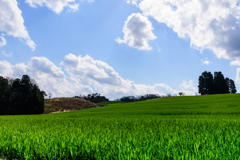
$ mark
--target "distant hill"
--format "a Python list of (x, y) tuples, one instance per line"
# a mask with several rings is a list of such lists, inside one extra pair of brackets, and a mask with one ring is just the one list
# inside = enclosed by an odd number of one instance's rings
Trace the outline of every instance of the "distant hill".
[[(100, 109), (95, 109), (95, 112), (91, 112), (91, 115), (95, 114), (98, 115), (109, 113), (108, 116), (116, 117), (117, 116), (119, 117), (128, 115), (135, 116), (140, 115), (138, 116), (153, 115), (188, 115), (211, 114), (240, 114), (240, 93), (236, 94), (219, 94), (199, 96), (184, 96), (160, 98), (150, 100), (133, 102), (127, 103), (121, 103), (109, 104), (105, 103), (107, 106), (99, 108)], [(77, 112), (83, 116), (84, 114), (88, 115), (90, 111), (86, 110), (85, 111)]]
[(83, 109), (94, 108), (99, 107), (99, 106), (89, 101), (83, 99), (77, 98), (55, 98), (53, 99), (45, 99), (44, 113), (46, 114), (49, 113), (66, 112), (66, 111), (79, 110)]

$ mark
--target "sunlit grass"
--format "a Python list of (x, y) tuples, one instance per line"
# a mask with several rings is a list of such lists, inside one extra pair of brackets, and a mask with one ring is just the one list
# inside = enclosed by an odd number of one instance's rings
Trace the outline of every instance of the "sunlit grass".
[(95, 104), (100, 105), (104, 105), (117, 104), (125, 103), (126, 102), (116, 101), (108, 101), (106, 102), (100, 102)]
[(6, 156), (11, 159), (111, 159), (240, 159), (240, 118), (239, 114), (240, 108), (240, 94), (234, 95), (220, 95), (185, 97), (176, 97), (159, 99), (141, 102), (120, 104), (113, 104), (106, 107), (96, 108), (70, 112), (47, 115), (0, 116), (0, 157)]

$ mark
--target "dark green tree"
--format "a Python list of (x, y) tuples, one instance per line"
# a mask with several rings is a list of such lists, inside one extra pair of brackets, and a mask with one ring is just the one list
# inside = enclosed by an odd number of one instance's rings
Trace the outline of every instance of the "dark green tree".
[(225, 84), (226, 89), (224, 89), (228, 92), (226, 93), (230, 93), (230, 80), (227, 76), (225, 79), (226, 85)]
[(23, 99), (23, 94), (21, 93), (20, 78), (19, 80), (18, 78), (14, 80), (12, 85), (10, 89), (9, 95), (10, 95), (9, 99), (9, 103), (7, 111), (7, 114), (21, 114)]
[(199, 93), (202, 95), (215, 94), (232, 93), (237, 93), (236, 88), (233, 80), (229, 79), (228, 77), (224, 78), (223, 74), (220, 72), (214, 72), (214, 79), (211, 73), (206, 71), (205, 72), (204, 71), (200, 77), (199, 75), (199, 83), (198, 87), (199, 89)]
[(230, 93), (236, 93), (237, 92), (234, 81), (231, 79), (230, 78), (229, 89)]
[(220, 72), (214, 72), (214, 93), (217, 94), (225, 93), (229, 93), (226, 81), (222, 73)]
[(20, 91), (22, 94), (22, 103), (21, 110), (22, 114), (31, 114), (32, 112), (33, 105), (32, 102), (31, 98), (32, 98), (31, 94), (31, 90), (33, 86), (32, 86), (30, 78), (28, 75), (23, 75), (21, 80), (20, 83)]
[(6, 114), (6, 111), (8, 106), (9, 92), (8, 94), (9, 89), (8, 80), (0, 76), (0, 114)]
[(212, 76), (211, 72), (209, 72), (205, 71), (205, 73), (204, 71), (200, 77), (199, 75), (199, 82), (198, 89), (199, 87), (199, 92), (201, 95), (214, 94), (213, 76)]
[(40, 114), (44, 112), (44, 93), (40, 91), (40, 90), (36, 84), (34, 84), (32, 89), (31, 92), (31, 99), (30, 103), (32, 106), (32, 108), (30, 108), (30, 114)]
[[(14, 80), (10, 78), (6, 79), (4, 79), (0, 77), (0, 102), (4, 100), (1, 99), (5, 98), (7, 100), (6, 105), (2, 102), (0, 105), (0, 114), (40, 114), (44, 112), (44, 96), (46, 95), (44, 91), (41, 91), (33, 79), (32, 81), (28, 75), (23, 75), (21, 80), (17, 78), (17, 79)], [(7, 87), (7, 92), (5, 95), (5, 91)], [(4, 86), (6, 87), (1, 87)]]

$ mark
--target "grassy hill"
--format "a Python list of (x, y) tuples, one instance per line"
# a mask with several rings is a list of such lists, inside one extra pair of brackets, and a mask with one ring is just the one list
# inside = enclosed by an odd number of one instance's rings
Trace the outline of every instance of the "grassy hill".
[(75, 98), (54, 98), (52, 99), (45, 99), (44, 113), (62, 112), (67, 111), (78, 110), (90, 108), (95, 108), (99, 106), (89, 101), (83, 100), (85, 99)]
[(116, 101), (108, 101), (106, 102), (100, 102), (96, 103), (97, 105), (102, 106), (106, 106), (112, 104), (119, 104), (124, 103), (126, 102)]
[[(89, 110), (83, 110), (72, 113), (68, 113), (76, 116), (83, 116), (87, 115), (98, 116), (106, 115), (111, 116), (131, 116), (129, 115), (136, 116), (140, 116), (169, 115), (188, 115), (211, 114), (240, 114), (240, 94), (222, 94), (220, 95), (214, 95), (194, 96), (172, 97), (161, 98), (157, 99), (127, 103), (119, 103), (109, 104), (106, 106), (101, 108), (97, 108)], [(68, 114), (63, 115), (68, 117)]]
[(0, 116), (0, 157), (7, 157), (11, 159), (112, 159), (240, 159), (240, 111), (240, 94), (225, 94), (221, 95), (191, 96), (165, 98), (129, 103), (108, 104), (108, 106), (54, 114), (11, 116)]

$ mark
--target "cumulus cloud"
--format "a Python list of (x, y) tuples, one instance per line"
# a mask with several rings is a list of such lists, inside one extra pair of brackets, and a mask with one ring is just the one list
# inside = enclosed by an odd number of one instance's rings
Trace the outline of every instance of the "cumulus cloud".
[(30, 68), (32, 72), (33, 70), (34, 76), (36, 76), (40, 77), (45, 75), (46, 73), (49, 77), (50, 76), (53, 78), (57, 78), (61, 79), (65, 78), (65, 76), (64, 72), (60, 68), (56, 66), (50, 61), (47, 58), (43, 57), (33, 57), (29, 63), (28, 62), (29, 70)]
[(149, 40), (153, 40), (157, 38), (156, 37), (152, 32), (153, 28), (151, 23), (148, 19), (148, 18), (144, 16), (139, 13), (132, 13), (127, 19), (123, 28), (124, 37), (122, 39), (118, 37), (116, 40), (119, 43), (128, 43), (129, 46), (132, 47), (136, 48), (140, 50), (151, 50), (151, 48), (148, 43)]
[(231, 66), (240, 66), (240, 58), (236, 58), (235, 60), (231, 61), (231, 64), (230, 62)]
[[(0, 61), (0, 75), (4, 77), (10, 76), (14, 78), (21, 78), (25, 74), (29, 75), (33, 80), (34, 78), (41, 89), (48, 93), (52, 93), (55, 97), (66, 96), (73, 96), (81, 94), (86, 94), (93, 93), (93, 89), (89, 85), (94, 87), (94, 91), (100, 93), (105, 96), (111, 99), (119, 98), (123, 96), (153, 94), (165, 95), (169, 94), (173, 95), (178, 93), (179, 91), (173, 89), (165, 83), (156, 84), (154, 85), (136, 84), (132, 81), (127, 79), (123, 79), (113, 68), (106, 63), (101, 61), (95, 60), (89, 56), (82, 57), (71, 54), (68, 54), (60, 64), (64, 69), (64, 70), (60, 67), (57, 66), (45, 57), (32, 57), (30, 61), (27, 64), (23, 63), (19, 63), (14, 65), (6, 61)], [(192, 81), (187, 82), (183, 83), (183, 87), (192, 89), (193, 87)], [(184, 91), (185, 94), (189, 95), (193, 95), (195, 93), (192, 91)], [(84, 85), (83, 86), (82, 82), (90, 84), (88, 85)]]
[(239, 86), (240, 84), (240, 68), (237, 68), (237, 74), (235, 80), (235, 81)]
[(136, 84), (132, 81), (128, 80), (123, 80), (123, 85), (114, 85), (116, 86), (106, 84), (102, 84), (98, 82), (94, 82), (94, 86), (96, 90), (100, 91), (103, 95), (105, 95), (111, 99), (119, 98), (123, 96), (128, 96), (132, 95), (134, 96), (138, 95), (153, 94), (165, 95), (170, 94), (172, 95), (177, 94), (178, 91), (175, 90), (171, 88), (171, 87), (164, 83), (158, 84), (151, 86), (143, 84)]
[(75, 3), (75, 0), (25, 0), (26, 4), (27, 2), (31, 7), (44, 6), (45, 6), (52, 10), (56, 13), (60, 13), (65, 7), (69, 7), (69, 10), (74, 11), (78, 10), (78, 8), (79, 4)]
[(92, 93), (93, 91), (91, 87), (87, 86), (85, 86), (77, 82), (73, 83), (72, 82), (72, 81), (68, 79), (60, 67), (58, 67), (46, 58), (44, 57), (33, 57), (28, 63), (28, 64), (21, 63), (14, 65), (13, 65), (6, 61), (0, 61), (0, 75), (4, 77), (10, 76), (14, 78), (20, 78), (25, 74), (29, 75), (32, 79), (35, 79), (40, 88), (41, 89), (45, 91), (47, 93), (52, 93), (53, 96), (64, 97), (75, 96), (75, 95)]
[(204, 61), (204, 59), (201, 60), (202, 63), (207, 65), (211, 63), (210, 62), (206, 57)]
[(183, 81), (183, 82), (180, 86), (181, 88), (186, 89), (192, 89), (190, 90), (196, 91), (197, 89), (194, 85), (194, 84), (193, 80), (189, 80), (188, 82), (184, 80)]
[[(173, 29), (173, 31), (177, 33), (180, 38), (189, 38), (191, 46), (201, 51), (205, 49), (209, 49), (213, 51), (218, 58), (234, 59), (235, 58), (240, 59), (240, 47), (239, 43), (240, 39), (240, 26), (239, 22), (240, 16), (240, 8), (238, 4), (239, 0), (217, 0), (213, 1), (205, 0), (143, 0), (138, 2), (138, 6), (142, 12), (143, 16), (151, 16), (156, 20), (161, 23), (165, 23), (169, 27)], [(235, 65), (240, 63), (233, 62)]]
[(2, 54), (7, 57), (11, 57), (12, 55), (12, 53), (8, 54), (7, 55), (6, 51), (2, 51)]
[(201, 62), (204, 64), (208, 64), (207, 65), (211, 62), (207, 60)]
[(64, 66), (66, 71), (71, 75), (77, 78), (79, 81), (84, 82), (92, 83), (95, 81), (105, 84), (107, 84), (116, 85), (121, 83), (121, 77), (116, 73), (112, 67), (111, 67), (106, 63), (101, 61), (95, 60), (89, 56), (88, 55), (84, 57), (78, 56), (76, 56), (72, 54), (69, 54), (65, 56), (64, 61), (60, 64)]
[[(127, 79), (123, 79), (113, 68), (106, 63), (98, 60), (95, 60), (88, 55), (84, 57), (78, 56), (71, 54), (67, 54), (61, 64), (67, 73), (76, 80), (80, 82), (86, 82), (92, 85), (100, 93), (111, 99), (119, 98), (123, 96), (135, 95), (152, 94), (166, 95), (167, 94), (176, 94), (179, 92), (173, 89), (165, 83), (156, 84), (151, 86), (143, 84), (136, 84), (132, 81)], [(189, 95), (194, 94), (191, 90), (185, 93)]]
[(1, 41), (0, 42), (0, 47), (1, 47), (7, 44), (7, 42), (5, 38), (1, 36), (0, 37)]
[(4, 77), (11, 76), (12, 76), (13, 73), (12, 66), (10, 63), (4, 60), (2, 61), (0, 61), (0, 75)]
[[(31, 39), (25, 26), (24, 25), (24, 20), (22, 16), (21, 15), (22, 12), (21, 11), (18, 7), (17, 2), (16, 0), (1, 0), (0, 3), (0, 22), (1, 20), (0, 27), (0, 31), (6, 32), (9, 35), (11, 35), (25, 41), (28, 46), (33, 50), (35, 50), (36, 45), (35, 44)], [(1, 37), (2, 41), (3, 43), (3, 39)]]

